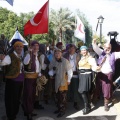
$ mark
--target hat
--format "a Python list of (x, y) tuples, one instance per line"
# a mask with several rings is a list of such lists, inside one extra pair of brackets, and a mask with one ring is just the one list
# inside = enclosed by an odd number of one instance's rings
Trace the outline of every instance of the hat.
[(38, 41), (34, 40), (30, 42), (32, 43), (29, 45), (34, 46), (36, 44), (40, 45)]
[(20, 39), (13, 39), (11, 43), (11, 46), (13, 46), (17, 41), (22, 42)]
[(55, 48), (54, 52), (58, 52), (56, 51), (62, 52), (62, 50), (56, 47)]
[(76, 46), (73, 44), (69, 44), (69, 48), (74, 47), (76, 50)]
[(78, 43), (78, 47), (83, 46), (84, 45), (83, 41), (79, 41)]
[(23, 47), (24, 46), (22, 42), (20, 41), (19, 41), (15, 42), (16, 43), (12, 46), (15, 48), (16, 46), (20, 46)]
[(80, 50), (87, 50), (88, 49), (87, 46), (82, 46), (81, 45)]
[(63, 43), (62, 42), (58, 42), (56, 45), (57, 48), (59, 45), (63, 45)]
[(70, 46), (70, 43), (66, 45), (66, 50), (68, 50)]

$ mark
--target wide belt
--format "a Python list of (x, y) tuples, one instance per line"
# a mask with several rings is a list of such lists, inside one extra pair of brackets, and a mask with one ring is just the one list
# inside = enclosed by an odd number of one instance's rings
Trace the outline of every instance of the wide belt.
[(25, 78), (36, 79), (38, 77), (38, 73), (25, 73)]
[(79, 69), (79, 72), (82, 73), (88, 72), (92, 72), (92, 70), (90, 69)]

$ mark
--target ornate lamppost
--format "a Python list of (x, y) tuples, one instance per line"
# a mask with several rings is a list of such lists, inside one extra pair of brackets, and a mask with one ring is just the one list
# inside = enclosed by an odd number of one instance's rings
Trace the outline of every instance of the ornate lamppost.
[(102, 15), (101, 15), (97, 18), (98, 20), (98, 24), (100, 24), (100, 44), (102, 41), (102, 24), (104, 19)]

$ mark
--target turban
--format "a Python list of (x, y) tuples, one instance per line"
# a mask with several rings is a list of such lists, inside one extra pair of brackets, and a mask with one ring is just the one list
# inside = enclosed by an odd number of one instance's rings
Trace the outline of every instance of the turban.
[(18, 41), (16, 42), (15, 42), (13, 46), (14, 48), (18, 46), (19, 46), (23, 47), (23, 43), (19, 41)]
[(89, 49), (85, 46), (82, 46), (81, 45), (80, 50), (86, 50)]
[(35, 41), (31, 41), (31, 46), (34, 46), (36, 44), (40, 45), (38, 41), (34, 40)]

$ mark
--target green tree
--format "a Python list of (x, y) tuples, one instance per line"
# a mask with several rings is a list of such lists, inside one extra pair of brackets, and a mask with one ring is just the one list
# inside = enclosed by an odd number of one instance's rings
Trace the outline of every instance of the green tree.
[(53, 23), (53, 28), (55, 32), (55, 35), (59, 37), (58, 38), (61, 42), (63, 37), (63, 32), (64, 32), (68, 29), (72, 29), (72, 25), (74, 25), (74, 23), (75, 22), (71, 21), (72, 15), (71, 17), (72, 12), (67, 8), (60, 8), (60, 10), (56, 11), (52, 9), (50, 12), (50, 22)]
[(15, 30), (17, 23), (18, 19), (17, 21), (18, 17), (14, 12), (8, 11), (8, 10), (4, 8), (0, 8), (0, 33), (6, 34), (5, 35), (9, 40), (11, 38), (15, 31)]

